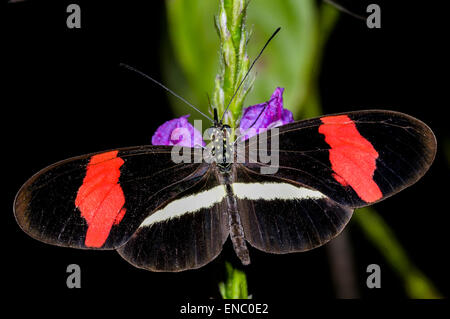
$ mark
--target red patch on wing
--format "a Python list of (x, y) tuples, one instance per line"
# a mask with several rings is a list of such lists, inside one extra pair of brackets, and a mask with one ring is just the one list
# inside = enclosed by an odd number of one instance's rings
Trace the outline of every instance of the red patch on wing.
[(360, 198), (366, 202), (370, 203), (379, 199), (383, 196), (381, 191), (373, 179), (373, 175), (376, 168), (376, 160), (379, 155), (370, 142), (359, 133), (354, 122), (346, 115), (340, 115), (320, 118), (323, 124), (319, 128), (319, 133), (325, 135), (325, 142), (330, 145), (329, 158), (334, 172), (333, 176), (341, 185), (346, 186), (350, 185)]
[(120, 169), (124, 162), (120, 157), (117, 157), (118, 151), (112, 151), (92, 156), (87, 166), (86, 175), (78, 191), (75, 201), (75, 205), (80, 211), (83, 218), (87, 221), (88, 227), (85, 240), (86, 247), (101, 247), (105, 242), (113, 225), (119, 223), (127, 210), (123, 207), (125, 202), (125, 198), (121, 187), (119, 183)]

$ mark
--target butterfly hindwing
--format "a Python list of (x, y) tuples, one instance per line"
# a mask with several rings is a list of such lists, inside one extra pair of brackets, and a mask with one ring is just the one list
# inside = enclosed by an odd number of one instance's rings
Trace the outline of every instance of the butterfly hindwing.
[(200, 178), (196, 174), (199, 164), (176, 164), (171, 160), (170, 147), (154, 146), (140, 146), (92, 154), (76, 157), (53, 164), (37, 173), (24, 184), (16, 196), (14, 207), (16, 219), (24, 231), (34, 238), (47, 243), (78, 248), (113, 249), (127, 241), (150, 211), (163, 202), (188, 188)]
[(306, 251), (322, 245), (338, 235), (351, 218), (353, 210), (337, 203), (322, 193), (303, 185), (271, 176), (254, 173), (243, 166), (238, 166), (236, 170), (237, 182), (233, 184), (234, 193), (237, 199), (238, 209), (240, 214), (246, 240), (254, 247), (269, 253), (284, 253)]
[(148, 215), (127, 243), (118, 249), (119, 254), (125, 259), (135, 266), (154, 271), (180, 271), (188, 269), (198, 268), (209, 262), (219, 254), (229, 233), (229, 226), (228, 213), (225, 198), (226, 193), (224, 185), (219, 184), (213, 169), (208, 169), (201, 179), (191, 187), (170, 200), (162, 204)]

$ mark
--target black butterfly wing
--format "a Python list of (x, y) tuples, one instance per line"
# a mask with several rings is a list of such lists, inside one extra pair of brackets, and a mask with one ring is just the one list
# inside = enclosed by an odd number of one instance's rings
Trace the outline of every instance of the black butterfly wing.
[(268, 175), (257, 174), (239, 164), (237, 168), (237, 182), (233, 186), (246, 240), (254, 247), (269, 253), (285, 253), (306, 251), (324, 244), (339, 234), (351, 218), (353, 209), (339, 204), (323, 194), (302, 184)]
[(18, 192), (14, 204), (14, 209), (16, 220), (24, 231), (36, 239), (51, 244), (78, 248), (113, 249), (122, 245), (127, 241), (150, 212), (163, 203), (197, 183), (204, 171), (201, 163), (186, 164), (182, 163), (176, 164), (171, 159), (171, 147), (159, 146), (141, 146), (115, 150), (76, 157), (56, 163), (42, 170), (29, 179)]
[(199, 181), (175, 197), (154, 209), (142, 223), (127, 243), (118, 249), (119, 254), (134, 266), (154, 271), (181, 271), (200, 267), (208, 263), (220, 253), (223, 245), (229, 234), (229, 224), (227, 208), (225, 197), (225, 187), (218, 182), (214, 167), (209, 165), (205, 165), (206, 172)]
[[(279, 127), (279, 133), (273, 136), (268, 130), (268, 145), (270, 146), (273, 138), (279, 140), (279, 167), (274, 176), (298, 182), (318, 190), (342, 205), (355, 208), (365, 206), (382, 200), (415, 183), (425, 174), (433, 161), (436, 153), (436, 139), (431, 129), (421, 121), (408, 115), (392, 111), (370, 110), (338, 114), (292, 123)], [(261, 167), (268, 166), (258, 159), (258, 163), (246, 163), (245, 167), (257, 173), (261, 173)], [(246, 142), (246, 148), (257, 139), (255, 137)]]
[[(103, 152), (74, 158), (57, 163), (41, 171), (26, 182), (17, 195), (14, 205), (16, 218), (22, 229), (36, 239), (52, 244), (80, 248), (117, 249), (124, 258), (137, 267), (159, 271), (178, 271), (200, 267), (218, 255), (230, 231), (228, 218), (225, 186), (219, 183), (215, 165), (197, 162), (192, 158), (190, 163), (173, 163), (171, 156), (171, 147), (144, 146)], [(250, 244), (264, 251), (279, 253), (308, 250), (323, 244), (338, 234), (349, 220), (353, 209), (379, 201), (414, 183), (426, 172), (434, 158), (436, 150), (436, 142), (432, 131), (420, 121), (404, 114), (388, 111), (364, 111), (328, 116), (289, 124), (268, 133), (268, 144), (259, 146), (256, 162), (250, 160), (250, 147), (259, 137), (252, 138), (243, 144), (247, 159), (244, 164), (234, 164), (232, 185), (246, 239)], [(278, 153), (278, 163), (268, 163), (261, 152)], [(274, 164), (276, 171), (267, 175), (261, 172)]]
[[(279, 133), (267, 131), (268, 144), (257, 147), (258, 157), (257, 163), (251, 163), (249, 152), (257, 143), (258, 136), (245, 141), (245, 146), (247, 162), (238, 167), (236, 181), (245, 185), (247, 193), (243, 192), (243, 188), (235, 187), (235, 193), (238, 198), (238, 204), (246, 239), (252, 246), (267, 252), (282, 253), (307, 250), (322, 245), (340, 233), (351, 217), (353, 208), (365, 206), (384, 199), (411, 185), (423, 176), (430, 166), (436, 153), (436, 141), (433, 133), (424, 123), (410, 116), (396, 112), (375, 110), (333, 115), (289, 124), (279, 128)], [(269, 167), (272, 163), (263, 163), (259, 154), (260, 150), (279, 151), (279, 166), (277, 172), (270, 174), (261, 174), (261, 169)], [(248, 195), (252, 185), (260, 185), (260, 189), (255, 188)], [(278, 139), (278, 146), (271, 144), (273, 139)], [(277, 187), (262, 186), (272, 184)]]

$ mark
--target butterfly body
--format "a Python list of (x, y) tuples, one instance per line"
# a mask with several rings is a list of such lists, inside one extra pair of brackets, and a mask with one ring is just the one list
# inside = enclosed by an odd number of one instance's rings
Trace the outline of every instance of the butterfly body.
[(225, 170), (219, 166), (219, 180), (222, 185), (224, 185), (226, 193), (226, 205), (228, 214), (229, 226), (230, 238), (233, 244), (234, 249), (236, 254), (244, 265), (248, 265), (250, 262), (250, 258), (245, 239), (244, 229), (243, 228), (236, 198), (232, 186), (235, 179), (236, 173), (234, 168), (230, 172), (229, 168), (233, 166), (229, 165)]
[(207, 152), (205, 157), (207, 162), (212, 162), (211, 169), (218, 183), (223, 186), (225, 195), (223, 201), (226, 208), (226, 217), (228, 220), (228, 226), (231, 240), (236, 254), (244, 265), (248, 265), (250, 262), (249, 254), (246, 243), (243, 229), (235, 195), (233, 191), (232, 185), (236, 175), (236, 168), (233, 164), (236, 160), (236, 147), (231, 137), (231, 127), (218, 120), (217, 111), (214, 111), (214, 125), (209, 128), (211, 144), (206, 147)]

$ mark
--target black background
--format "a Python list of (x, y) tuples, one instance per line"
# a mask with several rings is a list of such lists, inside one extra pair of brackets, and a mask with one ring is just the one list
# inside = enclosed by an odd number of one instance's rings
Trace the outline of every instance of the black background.
[[(22, 232), (14, 220), (12, 205), (15, 193), (28, 178), (43, 167), (71, 156), (132, 145), (149, 144), (152, 134), (159, 125), (172, 117), (164, 91), (133, 73), (117, 67), (121, 61), (140, 68), (160, 80), (160, 44), (167, 40), (164, 1), (76, 1), (82, 8), (82, 28), (69, 30), (66, 25), (68, 1), (29, 1), (24, 3), (3, 4), (1, 19), (2, 134), (3, 142), (2, 154), (3, 182), (2, 202), (3, 272), (8, 292), (12, 298), (23, 300), (81, 300), (111, 302), (125, 297), (146, 299), (151, 306), (171, 299), (220, 298), (216, 284), (223, 278), (225, 259), (239, 266), (229, 241), (219, 258), (199, 270), (177, 273), (152, 273), (132, 267), (114, 252), (83, 251), (50, 246), (34, 240)], [(439, 150), (434, 165), (419, 183), (375, 207), (391, 227), (415, 264), (430, 278), (444, 296), (449, 295), (448, 228), (448, 212), (449, 172), (442, 145), (448, 136), (448, 70), (445, 63), (449, 53), (444, 48), (448, 35), (445, 19), (449, 13), (440, 2), (406, 1), (378, 1), (382, 8), (382, 29), (369, 30), (364, 22), (343, 14), (326, 47), (320, 82), (324, 110), (329, 113), (371, 108), (390, 109), (407, 113), (421, 119), (433, 129), (437, 137)], [(246, 268), (250, 292), (255, 298), (264, 300), (318, 298), (331, 298), (335, 296), (331, 281), (326, 249), (320, 248), (307, 253), (276, 256), (250, 249), (252, 264)], [(367, 240), (356, 225), (351, 222), (348, 228), (354, 249), (358, 282), (361, 296), (367, 298), (395, 297), (405, 298), (403, 285), (381, 255)], [(369, 290), (365, 286), (367, 264), (381, 264), (383, 273), (381, 290)], [(72, 263), (79, 264), (82, 270), (82, 290), (69, 290), (66, 286), (66, 266)]]

